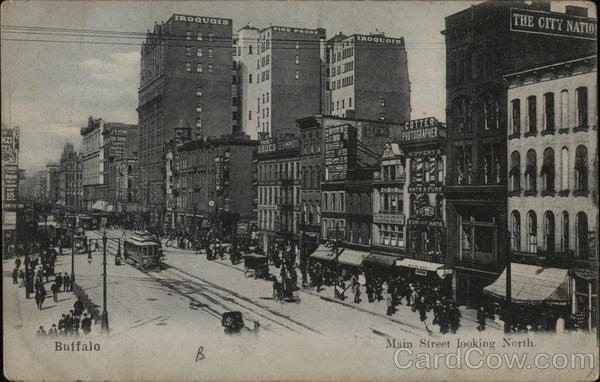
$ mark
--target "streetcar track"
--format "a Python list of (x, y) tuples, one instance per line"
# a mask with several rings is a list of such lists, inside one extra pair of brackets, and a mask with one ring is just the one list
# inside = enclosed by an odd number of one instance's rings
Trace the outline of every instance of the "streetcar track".
[[(222, 302), (231, 304), (244, 310), (243, 314), (247, 317), (258, 316), (295, 333), (301, 333), (289, 325), (256, 310), (263, 310), (275, 316), (288, 321), (304, 329), (314, 333), (321, 334), (319, 331), (307, 325), (288, 316), (256, 302), (231, 290), (180, 269), (174, 266), (160, 262), (165, 268), (156, 274), (165, 274), (178, 272), (185, 276), (183, 281), (177, 278), (163, 278), (155, 276), (149, 271), (140, 270), (136, 266), (134, 268), (155, 280), (169, 289), (189, 299), (199, 305), (200, 309), (220, 319), (221, 313), (196, 299), (189, 294), (195, 294), (199, 295), (210, 302), (227, 310), (232, 310)], [(124, 239), (119, 235), (107, 234), (107, 238), (114, 240), (118, 238)], [(112, 241), (113, 245), (109, 245), (110, 241), (107, 244), (107, 249), (110, 247), (116, 248), (117, 244)], [(261, 327), (269, 331), (269, 326), (261, 323)], [(210, 294), (217, 297), (209, 296)]]

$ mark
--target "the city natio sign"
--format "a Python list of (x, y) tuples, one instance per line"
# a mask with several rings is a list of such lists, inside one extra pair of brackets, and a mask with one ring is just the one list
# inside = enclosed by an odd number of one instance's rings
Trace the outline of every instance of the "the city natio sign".
[(581, 17), (554, 12), (537, 11), (512, 8), (510, 16), (510, 23), (511, 31), (540, 34), (547, 34), (568, 37), (588, 39), (596, 39), (597, 25), (597, 21), (586, 17)]

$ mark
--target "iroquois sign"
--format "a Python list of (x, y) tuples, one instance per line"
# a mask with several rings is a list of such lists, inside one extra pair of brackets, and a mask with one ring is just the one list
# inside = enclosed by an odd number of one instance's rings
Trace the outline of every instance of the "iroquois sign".
[(542, 34), (547, 34), (568, 37), (588, 39), (595, 39), (597, 30), (597, 21), (586, 17), (581, 17), (554, 12), (537, 11), (511, 8), (510, 23), (511, 31)]

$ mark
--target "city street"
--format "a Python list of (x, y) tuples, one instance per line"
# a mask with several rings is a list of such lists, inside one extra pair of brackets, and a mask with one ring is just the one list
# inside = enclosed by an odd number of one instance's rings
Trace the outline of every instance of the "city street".
[[(272, 334), (314, 334), (350, 336), (371, 341), (380, 341), (384, 333), (391, 336), (421, 336), (427, 333), (423, 327), (400, 325), (384, 318), (340, 304), (333, 303), (314, 294), (300, 292), (300, 301), (280, 303), (272, 300), (272, 284), (266, 280), (243, 277), (242, 265), (232, 266), (229, 261), (207, 261), (205, 255), (194, 255), (194, 251), (165, 247), (165, 269), (143, 272), (130, 265), (115, 266), (113, 255), (117, 253), (118, 239), (122, 237), (121, 231), (109, 230), (107, 244), (108, 303), (111, 320), (111, 331), (114, 335), (139, 328), (138, 323), (147, 321), (163, 330), (176, 321), (177, 326), (191, 331), (196, 330), (207, 331), (203, 328), (218, 326), (222, 312), (235, 310), (242, 311), (247, 329), (253, 329), (255, 320), (259, 322), (261, 335)], [(82, 286), (96, 304), (101, 305), (102, 298), (101, 267), (101, 251), (94, 253), (92, 263), (87, 264), (87, 256), (76, 256), (77, 283)], [(102, 235), (96, 231), (87, 231), (88, 237), (93, 240), (100, 239)], [(199, 322), (208, 319), (212, 324), (202, 326)]]

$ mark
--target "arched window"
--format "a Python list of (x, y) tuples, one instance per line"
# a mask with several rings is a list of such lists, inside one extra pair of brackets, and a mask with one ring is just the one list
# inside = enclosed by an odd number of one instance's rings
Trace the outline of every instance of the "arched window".
[(576, 222), (576, 236), (577, 240), (576, 253), (577, 258), (587, 259), (589, 255), (588, 223), (588, 219), (585, 212), (578, 212)]
[(537, 253), (537, 219), (536, 215), (534, 211), (529, 211), (527, 217), (527, 224), (528, 232), (527, 230), (528, 238), (528, 252), (533, 253)]
[(554, 156), (554, 152), (552, 148), (545, 148), (543, 155), (543, 162), (541, 170), (540, 175), (543, 179), (543, 191), (550, 192), (555, 191), (555, 171)]
[(444, 180), (444, 174), (443, 161), (441, 157), (437, 157), (436, 161), (437, 179), (437, 183), (442, 184), (443, 184)]
[(544, 215), (544, 238), (546, 250), (548, 252), (555, 252), (555, 218), (553, 212), (547, 210)]
[(512, 238), (512, 250), (516, 252), (521, 252), (521, 224), (520, 213), (516, 210), (511, 213)]
[(456, 128), (459, 133), (471, 131), (471, 101), (469, 97), (461, 97), (453, 102), (453, 108), (456, 124)]
[(561, 190), (568, 190), (569, 188), (569, 161), (568, 154), (569, 156), (568, 148), (564, 146), (561, 150)]
[(569, 249), (569, 232), (570, 234), (569, 225), (569, 216), (567, 211), (563, 211), (561, 215), (561, 228), (562, 226), (561, 233), (561, 248), (563, 252), (567, 252)]
[(586, 192), (588, 188), (588, 158), (587, 149), (584, 145), (580, 145), (576, 148), (575, 165), (575, 181), (576, 191)]
[(520, 178), (521, 174), (520, 169), (520, 153), (517, 151), (513, 151), (511, 155), (511, 165), (509, 174), (510, 176), (511, 192), (521, 192)]
[(315, 186), (316, 188), (320, 188), (321, 174), (319, 165), (317, 165), (316, 168), (316, 182)]
[(561, 93), (561, 108), (560, 113), (561, 111), (560, 120), (560, 128), (563, 129), (568, 129), (569, 125), (568, 120), (569, 122), (569, 115), (568, 117), (569, 109), (569, 95), (567, 90), (562, 90)]
[(537, 189), (537, 185), (536, 181), (537, 173), (536, 154), (535, 150), (531, 149), (527, 151), (526, 158), (526, 165), (525, 174), (527, 185), (527, 191), (531, 191), (535, 192)]

